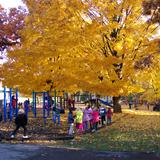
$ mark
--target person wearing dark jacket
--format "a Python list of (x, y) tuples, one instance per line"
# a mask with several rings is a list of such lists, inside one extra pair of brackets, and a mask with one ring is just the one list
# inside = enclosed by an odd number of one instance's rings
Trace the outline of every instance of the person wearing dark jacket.
[(105, 122), (106, 124), (106, 112), (107, 114), (106, 108), (105, 108), (101, 106), (99, 110), (101, 121), (103, 127), (104, 125)]
[(16, 134), (20, 127), (22, 127), (24, 129), (24, 133), (23, 138), (28, 138), (27, 134), (26, 136), (27, 128), (26, 127), (27, 123), (28, 119), (27, 121), (27, 115), (26, 117), (25, 113), (23, 109), (19, 109), (18, 114), (18, 115), (15, 119), (16, 128), (13, 132), (11, 136), (11, 138), (14, 138)]

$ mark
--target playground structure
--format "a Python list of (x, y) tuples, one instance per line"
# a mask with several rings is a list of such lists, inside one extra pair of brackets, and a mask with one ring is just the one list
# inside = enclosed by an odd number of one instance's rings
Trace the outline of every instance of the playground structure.
[(101, 104), (111, 107), (113, 107), (113, 105), (111, 101), (109, 103), (108, 98), (105, 100), (99, 98), (98, 100)]
[[(44, 125), (45, 124), (48, 117), (49, 119), (51, 115), (53, 116), (53, 107), (57, 107), (58, 104), (61, 108), (61, 113), (64, 113), (65, 108), (71, 107), (75, 108), (75, 103), (80, 104), (85, 104), (85, 102), (90, 100), (91, 99), (92, 101), (96, 100), (91, 98), (95, 97), (95, 95), (87, 94), (76, 94), (68, 95), (68, 93), (63, 93), (63, 96), (57, 96), (57, 92), (58, 91), (54, 90), (54, 95), (52, 98), (49, 93), (49, 92), (42, 91), (44, 92), (37, 92), (33, 91), (32, 94), (32, 99), (31, 108), (29, 106), (30, 104), (29, 100), (24, 102), (24, 109), (27, 116), (28, 118), (28, 113), (31, 109), (33, 111), (33, 117), (36, 118), (38, 117), (43, 118)], [(14, 116), (13, 111), (15, 112), (15, 116), (17, 116), (18, 112), (18, 89), (13, 90), (15, 89), (9, 88), (8, 91), (6, 87), (3, 87), (5, 88), (1, 91), (4, 95), (3, 105), (1, 105), (1, 109), (3, 114), (3, 118), (4, 122), (6, 122), (8, 118), (7, 118), (8, 116), (11, 122)], [(12, 101), (12, 97), (15, 93), (16, 105), (15, 111), (13, 110)], [(37, 97), (42, 97), (42, 105), (37, 106)], [(106, 105), (107, 103), (108, 105), (108, 100), (107, 98), (107, 102), (101, 99), (97, 99), (102, 103)], [(9, 102), (7, 107), (7, 101), (6, 96), (8, 92), (9, 96)], [(42, 112), (41, 113), (37, 115), (37, 112), (41, 111), (42, 109)], [(39, 115), (41, 114), (42, 116)], [(52, 114), (51, 113), (52, 110)]]
[[(85, 92), (81, 94), (80, 92), (73, 94), (64, 93), (64, 90), (62, 96), (58, 95), (58, 91), (54, 90), (53, 94), (53, 98), (51, 95), (50, 97), (50, 93), (45, 91), (41, 92), (37, 92), (33, 91), (32, 94), (32, 103), (25, 101), (24, 104), (24, 109), (27, 116), (27, 117), (32, 115), (27, 113), (31, 110), (32, 110), (34, 119), (35, 118), (43, 118), (44, 125), (45, 124), (46, 124), (47, 117), (48, 119), (52, 119), (53, 117), (53, 107), (55, 107), (60, 106), (61, 110), (61, 113), (64, 113), (65, 109), (70, 107), (75, 108), (75, 104), (79, 105), (81, 104), (83, 105), (88, 103), (92, 106), (99, 106), (99, 104), (105, 105), (106, 106), (113, 107), (112, 101), (112, 97), (111, 96), (101, 97), (89, 93), (85, 93)], [(5, 86), (4, 89), (0, 91), (0, 92), (4, 93), (3, 98), (4, 96), (3, 105), (1, 103), (1, 114), (3, 114), (3, 121), (6, 122), (8, 118), (11, 122), (14, 116), (13, 112), (14, 112), (16, 117), (18, 113), (18, 89), (14, 89), (10, 88), (8, 90)], [(136, 106), (138, 106), (139, 100), (137, 94), (134, 98), (135, 99), (133, 102), (133, 96), (129, 96), (128, 98), (128, 102), (126, 100), (126, 103), (132, 101), (132, 106), (134, 102)], [(12, 97), (15, 93), (16, 105), (15, 110), (13, 109), (12, 102)], [(38, 98), (38, 97), (42, 97), (41, 105), (39, 105)], [(7, 100), (6, 96), (8, 92), (9, 102), (7, 106)], [(132, 109), (132, 107), (129, 108)], [(126, 96), (125, 99), (127, 98)], [(30, 105), (31, 107), (28, 106)]]
[[(32, 103), (29, 102), (29, 99), (24, 101), (24, 109), (27, 116), (29, 118), (28, 116), (32, 117), (31, 116), (32, 114), (28, 114), (30, 110), (31, 112), (32, 110), (33, 116), (35, 118), (43, 118), (44, 124), (46, 123), (46, 119), (53, 115), (53, 107), (55, 107), (55, 108), (59, 105), (61, 108), (61, 113), (64, 113), (64, 107), (62, 104), (62, 97), (56, 95), (57, 93), (56, 89), (54, 92), (54, 97), (50, 97), (49, 92), (42, 91), (44, 92), (32, 92)], [(5, 86), (3, 90), (4, 91), (0, 91), (3, 93), (3, 103), (1, 102), (0, 112), (3, 118), (4, 122), (6, 122), (8, 118), (7, 117), (7, 113), (9, 114), (9, 118), (11, 122), (14, 116), (17, 116), (18, 112), (18, 90), (17, 88), (14, 92), (12, 88), (11, 88), (8, 90), (7, 91)], [(12, 103), (13, 105), (12, 99), (13, 93), (17, 94), (16, 95), (16, 104), (15, 115), (13, 113), (13, 108)], [(9, 94), (9, 102), (7, 106), (7, 102), (6, 95), (8, 92)], [(41, 106), (38, 102), (38, 98), (39, 98), (42, 97), (42, 103)], [(37, 113), (42, 110), (43, 111), (39, 114)], [(52, 115), (51, 113), (52, 110)], [(58, 101), (59, 100), (61, 101)]]
[[(53, 107), (55, 107), (56, 108), (58, 104), (58, 98), (56, 94), (57, 94), (56, 90), (54, 90), (54, 96), (52, 100), (52, 98), (49, 93), (50, 92), (34, 92), (32, 93), (33, 105), (32, 103), (33, 107), (33, 110), (34, 118), (37, 118), (38, 116), (37, 111), (38, 113), (38, 110), (42, 109), (42, 116), (44, 124), (46, 124), (47, 117), (48, 118), (49, 118), (51, 114), (53, 117), (54, 112)], [(41, 95), (42, 97), (42, 107), (40, 104), (38, 108), (37, 106), (37, 96), (41, 97), (39, 96)], [(61, 104), (60, 108), (61, 106), (61, 110), (63, 108)], [(49, 113), (52, 111), (52, 114)]]
[[(3, 112), (3, 118), (5, 123), (7, 120), (8, 115), (10, 120), (11, 122), (13, 118), (13, 112), (15, 111), (15, 116), (17, 116), (18, 112), (18, 102), (17, 104), (18, 98), (18, 90), (17, 88), (14, 90), (11, 88), (10, 87), (8, 91), (6, 87), (4, 87), (4, 89), (0, 91), (1, 92), (2, 92), (4, 96), (3, 104), (2, 106), (2, 102), (0, 107), (1, 109), (2, 114)], [(15, 98), (16, 102), (15, 110), (14, 111), (13, 109), (13, 105), (12, 107), (13, 103), (12, 104), (13, 100), (13, 98), (12, 100), (14, 94), (15, 94)], [(9, 103), (7, 106), (7, 92), (9, 95)], [(9, 112), (9, 116), (8, 114)]]
[[(32, 107), (30, 110), (29, 106), (28, 108), (29, 102), (25, 101), (24, 105), (24, 109), (27, 114), (29, 121), (29, 125), (27, 126), (28, 134), (32, 136), (31, 137), (30, 140), (37, 139), (56, 139), (63, 139), (61, 140), (67, 139), (71, 139), (75, 137), (73, 136), (68, 136), (68, 124), (66, 120), (66, 115), (61, 119), (62, 124), (58, 125), (58, 123), (52, 122), (53, 119), (51, 118), (53, 113), (53, 108), (47, 106), (57, 107), (58, 103), (64, 105), (66, 102), (66, 108), (68, 108), (67, 100), (70, 98), (75, 101), (76, 105), (81, 106), (79, 107), (84, 107), (84, 102), (89, 99), (89, 95), (71, 95), (64, 97), (60, 97), (55, 89), (53, 97), (49, 98), (49, 96), (50, 96), (48, 92), (33, 92), (32, 95), (33, 101), (32, 99), (31, 105), (32, 103)], [(0, 131), (5, 135), (5, 139), (10, 139), (9, 130), (10, 129), (14, 127), (13, 123), (10, 123), (8, 120), (7, 123), (1, 123), (9, 129)], [(37, 99), (37, 98), (41, 98), (40, 105), (39, 103)], [(53, 98), (52, 100), (53, 100), (51, 103), (50, 99)], [(20, 133), (22, 133), (21, 130)]]
[[(49, 97), (49, 93), (47, 92), (34, 92), (32, 93), (33, 99), (33, 108), (34, 118), (37, 118), (37, 98), (36, 98), (38, 94), (41, 94), (42, 96), (43, 102), (42, 109), (42, 113), (44, 121), (45, 124), (46, 122), (46, 120), (47, 116), (49, 116), (50, 114), (50, 109), (51, 105)], [(47, 110), (47, 115), (46, 117), (46, 108)], [(45, 101), (47, 100), (47, 105)]]
[[(28, 134), (29, 134), (33, 136), (32, 139), (36, 138), (37, 140), (39, 137), (40, 134), (40, 139), (65, 139), (71, 139), (74, 137), (72, 136), (68, 136), (67, 132), (66, 132), (68, 128), (67, 128), (65, 124), (62, 124), (64, 125), (60, 127), (54, 124), (53, 125), (52, 119), (53, 121), (53, 108), (50, 107), (57, 107), (58, 104), (61, 100), (60, 96), (58, 95), (56, 90), (54, 90), (54, 97), (51, 97), (48, 92), (33, 92), (32, 94), (32, 98), (33, 98), (31, 103), (27, 100), (24, 103), (24, 109), (27, 114), (29, 123), (28, 128), (27, 126)], [(6, 123), (2, 123), (4, 128), (5, 125), (6, 127), (6, 129), (1, 131), (5, 138), (6, 139), (10, 140), (10, 135), (9, 135), (11, 131), (9, 131), (12, 127), (12, 130), (14, 126), (12, 120), (13, 122), (13, 117), (9, 122), (9, 119), (4, 119), (5, 115), (5, 110), (7, 114), (7, 110), (4, 106), (1, 106), (1, 107), (3, 111), (2, 112), (3, 119), (2, 120)], [(42, 105), (38, 105), (37, 100), (37, 98), (41, 98), (42, 100)], [(2, 97), (5, 97), (6, 93), (5, 87), (2, 93), (5, 95)], [(8, 110), (9, 114), (13, 113), (11, 110), (13, 109), (10, 109)], [(8, 95), (13, 95), (9, 91), (11, 91), (11, 89), (9, 89), (8, 93), (10, 94)], [(30, 109), (29, 104), (33, 104), (32, 105), (32, 107)], [(17, 106), (17, 114), (18, 112), (19, 107)], [(53, 100), (51, 103), (51, 98), (53, 98)], [(3, 101), (4, 105), (5, 100), (5, 98)], [(18, 92), (17, 94), (17, 98), (18, 100)], [(58, 98), (60, 100), (58, 103)], [(42, 133), (43, 135), (43, 137), (41, 137)], [(18, 105), (18, 101), (17, 100), (17, 105)], [(17, 116), (16, 113), (15, 116)], [(12, 117), (14, 116), (13, 114)], [(47, 120), (48, 118), (48, 122)]]

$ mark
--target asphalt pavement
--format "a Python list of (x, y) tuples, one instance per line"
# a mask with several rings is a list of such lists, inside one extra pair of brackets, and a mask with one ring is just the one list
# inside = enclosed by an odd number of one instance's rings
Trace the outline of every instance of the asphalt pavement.
[(38, 145), (17, 144), (0, 144), (0, 160), (160, 160), (160, 155), (154, 153), (132, 152), (101, 152), (85, 150), (80, 149), (68, 148), (63, 148), (54, 146)]

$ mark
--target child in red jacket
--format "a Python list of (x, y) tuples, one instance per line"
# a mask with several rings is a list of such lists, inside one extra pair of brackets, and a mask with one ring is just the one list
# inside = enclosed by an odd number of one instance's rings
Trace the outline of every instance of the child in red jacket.
[(113, 114), (111, 108), (109, 108), (107, 112), (107, 125), (111, 125), (112, 123), (112, 116)]
[(97, 108), (95, 108), (92, 113), (92, 117), (94, 118), (92, 120), (93, 130), (91, 131), (95, 132), (93, 131), (97, 131), (98, 127), (98, 123), (100, 120), (99, 116), (99, 112)]

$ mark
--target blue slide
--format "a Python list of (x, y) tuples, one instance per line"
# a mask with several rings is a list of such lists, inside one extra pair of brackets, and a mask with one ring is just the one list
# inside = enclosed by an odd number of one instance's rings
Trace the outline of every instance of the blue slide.
[(102, 100), (103, 99), (98, 99), (99, 102), (110, 107), (113, 107), (113, 105), (112, 105), (106, 101)]

